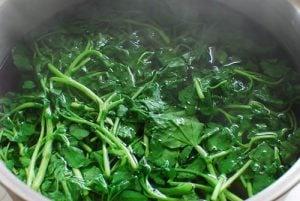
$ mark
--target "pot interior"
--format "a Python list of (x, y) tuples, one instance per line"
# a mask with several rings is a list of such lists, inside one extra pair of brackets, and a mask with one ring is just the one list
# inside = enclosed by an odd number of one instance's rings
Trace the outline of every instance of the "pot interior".
[[(102, 8), (108, 8), (126, 12), (129, 11), (139, 11), (141, 10), (149, 15), (154, 21), (159, 22), (161, 27), (168, 27), (177, 23), (189, 22), (198, 23), (200, 18), (202, 23), (212, 24), (212, 26), (218, 25), (220, 29), (219, 30), (218, 37), (222, 38), (222, 34), (233, 32), (238, 32), (245, 37), (257, 45), (263, 46), (268, 46), (277, 47), (269, 54), (272, 56), (283, 60), (290, 66), (297, 68), (294, 55), (295, 53), (294, 49), (287, 48), (288, 43), (284, 40), (277, 40), (279, 36), (270, 32), (272, 28), (264, 26), (255, 22), (252, 18), (243, 14), (244, 10), (237, 11), (229, 7), (235, 7), (236, 3), (232, 0), (232, 4), (226, 5), (219, 3), (216, 1), (190, 1), (186, 2), (176, 1), (176, 4), (172, 1), (145, 1), (137, 0), (135, 1), (122, 1), (122, 3), (113, 3), (109, 1), (102, 1)], [(5, 56), (0, 65), (0, 96), (4, 96), (7, 92), (20, 90), (20, 80), (22, 76), (14, 64), (10, 50), (6, 54), (4, 48), (2, 53)], [(71, 20), (79, 16), (90, 17), (95, 13), (89, 11), (89, 9), (82, 13), (78, 11), (90, 3), (85, 2), (58, 13), (57, 15), (49, 19), (43, 21), (41, 25), (37, 23), (37, 28), (26, 30), (24, 35), (29, 35), (33, 32), (38, 32), (38, 30), (45, 30), (41, 32), (47, 33), (48, 30), (44, 27), (50, 27), (54, 24), (61, 23), (64, 19)], [(18, 36), (8, 40), (13, 41), (11, 45), (7, 45), (6, 50), (15, 45), (22, 37)], [(300, 112), (298, 107), (294, 107), (294, 111), (297, 117), (299, 117)], [(239, 190), (241, 196), (245, 196), (246, 191), (241, 189)], [(240, 183), (236, 183), (233, 188), (238, 189), (240, 188)], [(210, 54), (211, 47), (207, 47), (206, 54)], [(259, 60), (261, 56), (257, 54), (253, 60)], [(213, 44), (218, 48), (218, 43)], [(170, 11), (165, 13), (166, 8)], [(230, 49), (230, 43), (228, 43), (229, 47)]]

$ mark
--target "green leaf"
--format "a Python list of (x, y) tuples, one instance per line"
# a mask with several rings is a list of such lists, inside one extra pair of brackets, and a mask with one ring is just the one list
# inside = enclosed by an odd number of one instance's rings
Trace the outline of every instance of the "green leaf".
[(122, 104), (120, 105), (119, 106), (117, 112), (117, 116), (120, 117), (121, 117), (125, 116), (128, 110), (128, 108)]
[(75, 124), (74, 124), (70, 126), (70, 134), (76, 138), (76, 139), (81, 140), (88, 136), (90, 133), (89, 131)]
[(109, 187), (109, 192), (113, 195), (117, 195), (123, 191), (131, 186), (133, 186), (137, 180), (137, 178), (126, 166), (122, 166), (118, 168), (118, 170), (113, 173), (111, 179), (111, 183)]
[(32, 66), (31, 59), (29, 55), (28, 56), (29, 51), (25, 46), (24, 44), (18, 44), (17, 46), (12, 49), (12, 53), (13, 61), (16, 67), (21, 71), (31, 71), (33, 67)]
[(208, 150), (213, 151), (223, 151), (228, 149), (232, 147), (234, 136), (231, 129), (226, 127), (222, 129), (222, 131), (215, 134), (209, 138), (208, 138), (206, 146)]
[(257, 162), (261, 165), (270, 165), (274, 160), (274, 151), (266, 142), (262, 142), (254, 149), (249, 153), (249, 157), (256, 162)]
[(272, 59), (268, 60), (263, 60), (260, 64), (260, 66), (264, 73), (269, 76), (275, 78), (279, 78), (287, 75), (287, 74), (290, 70), (289, 68), (285, 66), (285, 64), (275, 59), (271, 60)]
[(255, 194), (259, 192), (271, 184), (275, 181), (275, 178), (271, 177), (267, 175), (255, 174), (253, 181), (253, 193)]
[(35, 83), (33, 81), (29, 80), (28, 80), (24, 82), (22, 86), (23, 89), (32, 89), (36, 87)]
[(159, 167), (163, 167), (167, 168), (174, 167), (177, 161), (179, 154), (177, 150), (171, 150), (163, 146), (163, 145), (160, 141), (152, 139), (150, 143), (150, 153), (147, 159), (150, 162), (155, 165)]
[(73, 168), (78, 168), (82, 167), (87, 166), (90, 162), (85, 156), (82, 150), (76, 147), (68, 146), (70, 147), (65, 147), (61, 149), (61, 153), (64, 158), (67, 162), (68, 165)]
[(233, 152), (221, 159), (217, 161), (217, 163), (219, 171), (225, 174), (229, 174), (234, 172), (238, 170), (238, 169), (242, 167), (244, 159), (243, 161), (243, 159), (244, 157), (240, 150), (236, 150), (238, 151)]
[[(183, 168), (186, 170), (190, 170), (196, 172), (203, 172), (206, 167), (206, 162), (201, 158), (198, 157)], [(182, 172), (177, 175), (177, 177), (180, 179), (193, 179), (197, 178), (197, 175), (188, 173), (184, 173)]]
[(67, 167), (66, 161), (60, 156), (57, 154), (51, 156), (50, 161), (48, 168), (49, 174), (53, 174), (54, 175), (56, 180), (61, 181), (63, 181), (72, 176), (72, 173)]
[(24, 123), (24, 122), (20, 124), (19, 127), (17, 134), (14, 136), (14, 140), (17, 142), (23, 142), (28, 140), (31, 136), (35, 134), (36, 130), (35, 131), (35, 126), (34, 124), (26, 123)]
[(167, 147), (172, 148), (176, 148), (183, 147), (189, 145), (193, 146), (198, 145), (203, 128), (203, 124), (199, 122), (197, 118), (193, 117), (186, 116), (182, 116), (181, 113), (175, 112), (170, 113), (166, 113), (157, 115), (151, 115), (153, 121), (146, 125), (146, 133), (154, 138), (158, 140)]
[(195, 114), (199, 102), (199, 98), (198, 97), (195, 89), (193, 85), (190, 85), (188, 86), (179, 92), (178, 98), (181, 104), (185, 110), (186, 110), (187, 114)]
[(117, 132), (117, 136), (118, 136), (122, 139), (128, 141), (130, 141), (134, 139), (136, 135), (136, 130), (138, 129), (134, 127), (136, 126), (132, 124), (121, 124), (119, 127), (118, 131)]
[(120, 194), (116, 199), (116, 200), (129, 201), (148, 201), (148, 198), (144, 195), (139, 192), (128, 190), (126, 190), (121, 193)]
[(278, 106), (276, 107), (283, 108), (285, 105), (285, 101), (271, 94), (273, 93), (266, 87), (262, 87), (253, 91), (253, 95), (258, 99), (264, 102), (265, 103), (269, 104), (273, 106)]
[(86, 182), (86, 186), (90, 188), (94, 191), (98, 193), (107, 193), (108, 191), (108, 185), (100, 169), (94, 166), (92, 167), (87, 169), (83, 171), (83, 176)]

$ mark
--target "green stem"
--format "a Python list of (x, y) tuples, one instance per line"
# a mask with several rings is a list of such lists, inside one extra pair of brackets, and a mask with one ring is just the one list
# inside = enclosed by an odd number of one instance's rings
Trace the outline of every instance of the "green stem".
[(235, 121), (236, 119), (237, 118), (233, 116), (228, 113), (222, 109), (221, 108), (217, 108), (217, 111), (223, 114), (230, 124), (231, 122), (232, 124), (232, 120)]
[(196, 89), (197, 94), (200, 100), (203, 100), (205, 97), (203, 93), (202, 88), (200, 84), (200, 79), (199, 78), (195, 78), (193, 79), (194, 85)]
[(144, 51), (138, 59), (136, 64), (138, 64), (136, 65), (140, 64), (142, 59), (147, 55), (151, 55), (151, 57), (154, 53), (155, 52), (146, 51), (145, 52)]
[(223, 151), (220, 152), (209, 156), (209, 159), (212, 160), (217, 158), (222, 157), (232, 152), (232, 149), (227, 150)]
[(102, 142), (105, 143), (110, 144), (108, 145), (114, 148), (116, 148), (117, 147), (115, 143), (112, 141), (106, 136), (101, 132), (97, 130), (95, 130), (95, 132), (98, 138), (99, 138), (104, 141)]
[(70, 191), (67, 184), (66, 180), (64, 180), (60, 183), (62, 183), (62, 186), (65, 193), (66, 197), (68, 201), (73, 201), (73, 199)]
[(176, 168), (175, 169), (176, 172), (181, 172), (193, 174), (201, 177), (205, 179), (209, 184), (213, 184), (213, 185), (217, 183), (217, 180), (215, 176), (213, 175), (201, 173), (201, 172), (188, 169)]
[(41, 108), (44, 106), (38, 103), (32, 102), (26, 102), (28, 103), (24, 103), (16, 107), (5, 115), (0, 119), (0, 122), (4, 120), (4, 119), (17, 112), (25, 109), (36, 108)]
[(145, 85), (141, 86), (143, 87), (139, 87), (139, 89), (135, 92), (131, 98), (132, 98), (132, 100), (136, 99), (143, 91), (145, 89)]
[(88, 57), (84, 59), (78, 64), (78, 65), (74, 67), (72, 73), (73, 73), (81, 68), (88, 63), (91, 59), (92, 58)]
[(224, 194), (229, 200), (234, 201), (243, 201), (243, 199), (242, 199), (236, 195), (231, 192), (227, 190), (224, 190)]
[(207, 159), (208, 155), (208, 153), (199, 145), (198, 145), (194, 146), (194, 147), (199, 154), (203, 159)]
[(78, 117), (77, 118), (73, 117), (69, 117), (61, 113), (59, 114), (66, 118), (75, 122), (85, 124), (91, 126), (91, 127), (96, 129), (95, 131), (99, 136), (100, 138), (114, 147), (116, 146), (122, 150), (127, 157), (129, 163), (134, 170), (135, 170), (138, 168), (138, 164), (136, 159), (135, 157), (120, 139), (103, 127), (102, 127), (97, 124), (95, 124), (86, 120), (82, 119)]
[(103, 153), (104, 173), (106, 177), (110, 177), (111, 173), (111, 171), (109, 157), (106, 145), (104, 142), (102, 146)]
[(115, 120), (114, 125), (113, 123), (112, 133), (115, 135), (117, 135), (118, 127), (119, 127), (120, 119), (118, 116)]
[(206, 163), (207, 169), (209, 173), (215, 176), (217, 175), (214, 167), (211, 161), (212, 160), (207, 160)]
[(148, 24), (144, 23), (129, 19), (124, 19), (123, 21), (130, 24), (141, 26), (143, 26), (151, 29), (158, 33), (165, 43), (168, 44), (171, 42), (169, 37), (168, 37), (164, 31), (150, 24)]
[(212, 192), (213, 190), (213, 188), (209, 186), (201, 184), (194, 183), (190, 182), (181, 182), (173, 181), (169, 181), (167, 182), (171, 185), (176, 185), (187, 184), (191, 184), (194, 188), (205, 191), (206, 192)]
[(247, 77), (257, 81), (260, 82), (271, 85), (277, 85), (281, 83), (284, 79), (284, 77), (283, 77), (280, 79), (276, 81), (271, 81), (263, 79), (258, 76), (261, 76), (262, 78), (262, 75), (254, 72), (242, 70), (236, 69), (234, 69), (235, 72), (239, 74)]
[(108, 111), (116, 107), (124, 102), (124, 101), (123, 97), (122, 99), (112, 102), (107, 106), (107, 109)]
[(251, 182), (247, 182), (246, 186), (247, 192), (249, 197), (252, 197), (254, 195), (253, 190), (253, 188)]
[[(202, 177), (212, 186), (216, 186), (218, 181), (216, 177), (210, 174), (205, 174), (200, 172), (187, 169), (175, 168), (175, 171), (178, 172), (183, 172), (193, 174)], [(224, 194), (229, 200), (234, 201), (241, 201), (243, 200), (236, 195), (226, 189), (224, 191)]]
[(220, 129), (219, 127), (216, 127), (214, 128), (210, 131), (201, 136), (200, 141), (199, 139), (199, 143), (200, 145), (202, 141), (208, 138), (221, 130)]
[(224, 193), (220, 193), (219, 198), (220, 201), (227, 201), (226, 195)]
[(217, 200), (218, 197), (222, 190), (222, 187), (226, 179), (225, 175), (221, 175), (219, 178), (219, 179), (216, 185), (212, 194), (211, 199), (213, 201)]
[(224, 106), (224, 108), (229, 109), (241, 109), (250, 110), (253, 108), (249, 105), (243, 105), (235, 104), (232, 104)]
[(77, 109), (81, 109), (86, 111), (89, 112), (94, 112), (95, 110), (96, 109), (87, 106), (83, 104), (75, 102), (72, 102), (70, 106)]
[(140, 179), (140, 183), (145, 192), (147, 193), (149, 197), (159, 200), (166, 201), (178, 201), (180, 200), (176, 198), (172, 198), (168, 197), (156, 189), (152, 187), (150, 183), (149, 182), (147, 177)]
[[(84, 179), (80, 170), (76, 168), (72, 168), (72, 170), (75, 176), (82, 181), (84, 181)], [(85, 198), (89, 193), (87, 190), (83, 190), (83, 194)]]
[(241, 145), (247, 147), (246, 151), (244, 152), (248, 152), (251, 148), (254, 143), (259, 140), (272, 139), (277, 139), (278, 137), (276, 133), (272, 132), (264, 132), (260, 133), (257, 133), (255, 137), (251, 138), (250, 142), (247, 144), (243, 144)]
[(79, 144), (86, 152), (91, 153), (93, 150), (90, 146), (85, 143), (81, 141), (79, 141)]
[(182, 196), (182, 195), (191, 193), (192, 190), (193, 192), (194, 186), (192, 183), (180, 183), (175, 186), (166, 188), (157, 188), (161, 193), (172, 196)]
[(148, 157), (150, 153), (149, 146), (149, 139), (147, 135), (144, 135), (143, 140), (145, 148), (145, 157)]
[(252, 161), (253, 160), (250, 160), (246, 162), (241, 169), (238, 170), (234, 175), (230, 177), (222, 187), (221, 190), (222, 192), (225, 188), (226, 190), (237, 178), (241, 176), (246, 169), (251, 165)]
[(43, 138), (44, 136), (45, 128), (45, 124), (44, 115), (42, 115), (41, 124), (41, 128), (39, 138), (36, 145), (30, 161), (29, 167), (28, 167), (27, 184), (30, 188), (31, 186), (35, 176), (35, 172), (34, 170), (36, 162), (38, 155), (39, 152), (42, 145)]
[[(49, 138), (46, 142), (44, 146), (42, 154), (42, 159), (39, 168), (38, 172), (33, 182), (32, 187), (34, 190), (38, 191), (44, 179), (46, 171), (48, 167), (49, 162), (52, 154), (52, 149), (53, 139), (51, 138)], [(53, 123), (51, 117), (48, 117), (46, 120), (46, 137), (51, 136), (53, 133)], [(48, 107), (44, 113), (51, 114), (51, 109)]]
[(50, 80), (63, 83), (71, 86), (77, 89), (83, 93), (95, 102), (99, 104), (103, 104), (103, 101), (93, 92), (88, 88), (80, 83), (72, 79), (72, 78), (65, 75), (57, 69), (54, 65), (50, 64), (48, 64), (48, 69), (54, 74), (59, 77), (54, 77), (50, 78)]
[(68, 77), (64, 78), (57, 77), (53, 77), (49, 79), (52, 81), (53, 81), (66, 84), (71, 86), (77, 89), (83, 93), (91, 99), (98, 104), (98, 115), (97, 120), (101, 119), (102, 113), (105, 108), (102, 108), (103, 102), (97, 95), (88, 88), (80, 83), (76, 81), (71, 78)]
[(217, 88), (222, 85), (228, 82), (226, 81), (228, 80), (224, 80), (219, 83), (213, 86), (210, 86), (211, 89), (213, 89)]
[(77, 89), (83, 93), (88, 97), (98, 104), (102, 104), (103, 102), (97, 95), (88, 88), (80, 83), (76, 81), (71, 78), (70, 78), (53, 77), (49, 79), (52, 81), (53, 81), (69, 85)]
[(99, 130), (104, 134), (110, 138), (120, 149), (124, 151), (124, 153), (127, 157), (129, 163), (134, 170), (137, 170), (138, 166), (138, 163), (135, 157), (125, 145), (120, 139), (116, 137), (107, 130), (105, 128), (99, 127)]
[(110, 64), (108, 57), (104, 55), (100, 52), (96, 50), (85, 50), (75, 58), (75, 59), (70, 65), (66, 71), (66, 75), (70, 75), (77, 71), (81, 66), (80, 63), (85, 57), (90, 56), (95, 56), (95, 57), (100, 59), (106, 67), (110, 67), (112, 64), (111, 62)]

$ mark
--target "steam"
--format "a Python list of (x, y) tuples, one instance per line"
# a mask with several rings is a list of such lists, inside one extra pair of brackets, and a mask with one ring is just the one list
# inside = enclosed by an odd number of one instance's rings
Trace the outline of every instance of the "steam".
[(60, 11), (67, 7), (80, 2), (83, 0), (19, 0), (3, 0), (0, 4), (0, 60), (1, 61), (3, 60), (13, 44), (24, 34), (51, 17)]

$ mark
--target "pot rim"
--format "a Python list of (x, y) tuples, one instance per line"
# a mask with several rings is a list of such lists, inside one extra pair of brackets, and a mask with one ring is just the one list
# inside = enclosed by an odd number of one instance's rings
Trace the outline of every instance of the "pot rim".
[(266, 188), (251, 198), (247, 199), (247, 201), (252, 201), (271, 200), (275, 200), (281, 197), (282, 196), (299, 183), (300, 183), (300, 159), (298, 159), (292, 167), (279, 178), (276, 181)]
[[(293, 187), (300, 182), (300, 159), (298, 159), (296, 163), (283, 175), (272, 184), (268, 187), (262, 191), (251, 198), (247, 199), (249, 201), (274, 200), (275, 200), (282, 196)], [(36, 201), (49, 201), (49, 199), (37, 192), (33, 190), (24, 183), (17, 178), (5, 165), (1, 160), (0, 165), (0, 180), (2, 184), (12, 192), (21, 198), (25, 200)]]

